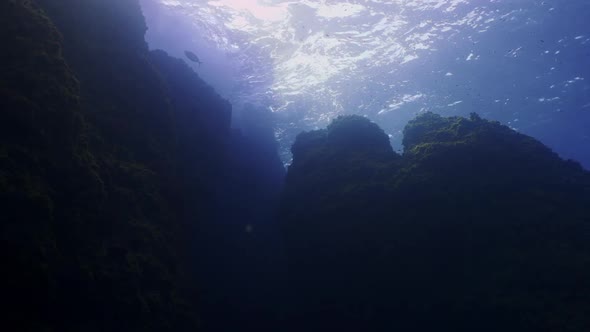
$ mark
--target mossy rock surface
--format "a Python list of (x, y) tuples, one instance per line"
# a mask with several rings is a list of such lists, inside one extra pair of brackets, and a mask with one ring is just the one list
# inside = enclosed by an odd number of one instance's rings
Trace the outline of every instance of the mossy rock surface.
[[(188, 215), (202, 215), (197, 203), (184, 210), (178, 197), (190, 196), (198, 201), (200, 194), (207, 192), (206, 183), (181, 179), (177, 172), (183, 160), (178, 155), (182, 150), (176, 134), (180, 129), (176, 126), (191, 116), (177, 111), (169, 101), (173, 98), (163, 76), (152, 62), (143, 37), (146, 27), (137, 1), (44, 1), (8, 0), (0, 4), (0, 22), (4, 56), (0, 68), (0, 195), (2, 251), (9, 254), (3, 263), (3, 291), (11, 309), (9, 316), (20, 330), (69, 331), (196, 331), (195, 286), (187, 282), (187, 239), (196, 227), (183, 218)], [(215, 113), (214, 107), (227, 107), (209, 87), (200, 86), (200, 96), (216, 101), (202, 107), (200, 114)], [(219, 133), (211, 131), (200, 136), (208, 143), (223, 140), (225, 122), (219, 122)], [(192, 162), (194, 172), (205, 174), (205, 166)], [(201, 155), (206, 149), (194, 148)]]
[[(298, 328), (307, 329), (305, 321), (328, 328), (345, 329), (356, 328), (377, 331), (400, 330), (507, 331), (583, 331), (590, 323), (588, 318), (590, 288), (580, 284), (581, 276), (590, 276), (590, 247), (587, 238), (590, 221), (590, 174), (574, 162), (561, 160), (556, 154), (539, 142), (498, 123), (485, 120), (473, 113), (469, 119), (458, 117), (447, 118), (426, 112), (408, 123), (404, 131), (404, 154), (399, 156), (368, 144), (364, 147), (356, 141), (339, 140), (336, 148), (327, 144), (329, 128), (300, 135), (293, 146), (294, 159), (288, 173), (282, 201), (281, 218), (286, 236), (292, 276), (299, 295), (297, 310), (308, 316)], [(360, 132), (371, 131), (363, 137), (379, 137), (383, 132), (354, 117), (336, 119), (331, 128), (346, 121), (339, 135), (355, 137)], [(322, 299), (312, 304), (307, 298)]]

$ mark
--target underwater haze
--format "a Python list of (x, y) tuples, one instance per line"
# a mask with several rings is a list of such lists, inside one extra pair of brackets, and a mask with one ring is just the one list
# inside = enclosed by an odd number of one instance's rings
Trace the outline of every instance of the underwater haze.
[(232, 103), (237, 114), (245, 102), (271, 109), (275, 113), (276, 125), (275, 132), (282, 148), (281, 155), (285, 162), (290, 161), (289, 148), (299, 131), (322, 128), (338, 115), (355, 113), (366, 116), (384, 128), (396, 150), (401, 149), (402, 127), (418, 113), (430, 111), (444, 115), (466, 115), (474, 111), (489, 119), (498, 121), (542, 141), (565, 158), (572, 158), (590, 169), (590, 25), (586, 22), (590, 14), (590, 2), (583, 0), (558, 1), (524, 0), (397, 0), (351, 1), (227, 0), (205, 1), (183, 0), (142, 0), (148, 27), (146, 38), (150, 47), (163, 49), (181, 58), (184, 49), (194, 50), (204, 63), (196, 71)]

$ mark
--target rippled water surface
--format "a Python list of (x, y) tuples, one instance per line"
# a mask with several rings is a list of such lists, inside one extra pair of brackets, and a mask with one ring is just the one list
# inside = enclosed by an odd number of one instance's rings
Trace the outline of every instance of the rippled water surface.
[(474, 111), (487, 118), (494, 119), (541, 140), (565, 157), (579, 160), (590, 169), (590, 30), (590, 2), (584, 0), (552, 1), (517, 0), (416, 0), (328, 1), (234, 0), (203, 1), (189, 0), (142, 0), (149, 28), (147, 38), (152, 48), (162, 48), (181, 58), (184, 49), (194, 50), (204, 63), (194, 68), (223, 95), (233, 103), (237, 119), (243, 104), (249, 103), (273, 110), (277, 119), (276, 135), (281, 144), (284, 160), (289, 161), (288, 149), (298, 132), (324, 126), (338, 114), (351, 113), (363, 114), (379, 124), (390, 136), (395, 148), (399, 150), (403, 126), (419, 112), (432, 111), (445, 115), (464, 115)]

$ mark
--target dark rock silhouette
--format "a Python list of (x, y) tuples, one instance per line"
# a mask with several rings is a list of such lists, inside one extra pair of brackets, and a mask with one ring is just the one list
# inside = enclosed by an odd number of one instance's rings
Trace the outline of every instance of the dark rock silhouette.
[[(236, 200), (224, 203), (225, 170), (230, 168), (239, 174), (250, 167), (233, 160), (229, 154), (235, 144), (230, 126), (231, 106), (202, 81), (182, 60), (174, 59), (161, 52), (150, 52), (144, 40), (145, 24), (137, 1), (40, 1), (11, 0), (0, 3), (0, 22), (4, 48), (0, 74), (0, 136), (0, 200), (3, 262), (2, 291), (9, 308), (7, 326), (18, 326), (18, 330), (79, 331), (202, 331), (212, 321), (198, 308), (210, 303), (201, 291), (211, 286), (200, 267), (204, 254), (199, 240), (207, 238), (210, 222), (219, 221), (221, 209), (233, 210)], [(252, 188), (253, 197), (258, 197), (259, 188)], [(230, 312), (226, 306), (219, 312)], [(268, 166), (263, 161), (255, 166)]]
[[(537, 141), (494, 122), (485, 121), (475, 114), (469, 119), (425, 113), (409, 123), (404, 130), (405, 153), (401, 157), (384, 148), (373, 148), (386, 138), (382, 131), (365, 119), (355, 116), (336, 119), (328, 129), (301, 134), (293, 146), (293, 163), (289, 169), (282, 201), (281, 216), (286, 235), (290, 274), (297, 299), (293, 313), (294, 330), (319, 331), (323, 330), (418, 331), (541, 331), (560, 330), (583, 331), (590, 323), (587, 315), (590, 287), (582, 279), (590, 275), (588, 233), (590, 214), (590, 175), (574, 162), (561, 160), (557, 155)], [(341, 123), (348, 123), (339, 136), (357, 139), (330, 141), (330, 131)]]

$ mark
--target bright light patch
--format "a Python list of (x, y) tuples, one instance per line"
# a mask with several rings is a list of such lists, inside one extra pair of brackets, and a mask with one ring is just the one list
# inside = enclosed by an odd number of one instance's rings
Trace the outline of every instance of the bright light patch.
[(267, 4), (267, 1), (255, 0), (219, 0), (215, 1), (209, 1), (208, 4), (215, 7), (225, 7), (239, 12), (251, 14), (257, 20), (275, 22), (285, 19), (288, 9), (288, 3), (284, 3), (280, 5), (273, 5)]
[(333, 18), (343, 18), (357, 15), (365, 11), (365, 7), (356, 4), (346, 3), (339, 3), (341, 4), (319, 6), (317, 12), (318, 16), (330, 19)]

